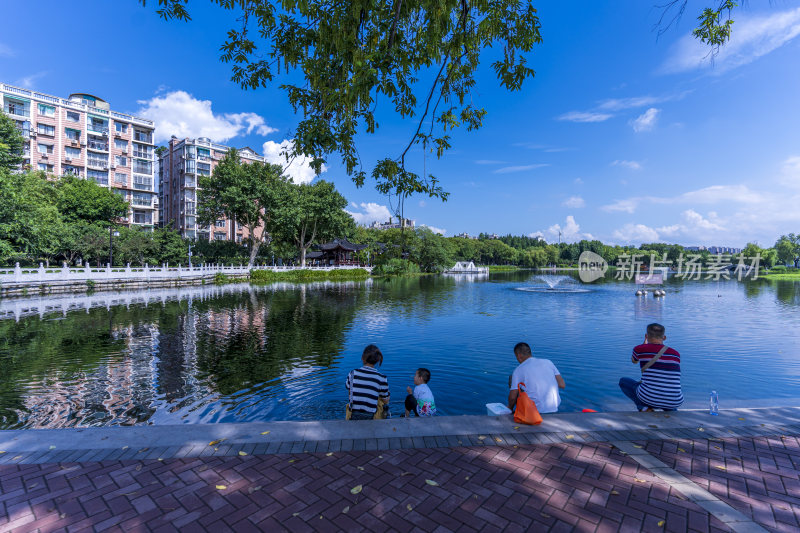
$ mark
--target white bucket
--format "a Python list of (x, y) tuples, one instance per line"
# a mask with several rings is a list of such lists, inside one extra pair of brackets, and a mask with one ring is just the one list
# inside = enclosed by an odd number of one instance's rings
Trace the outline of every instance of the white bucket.
[(486, 403), (487, 414), (490, 416), (494, 416), (507, 415), (513, 412), (505, 405), (501, 403)]

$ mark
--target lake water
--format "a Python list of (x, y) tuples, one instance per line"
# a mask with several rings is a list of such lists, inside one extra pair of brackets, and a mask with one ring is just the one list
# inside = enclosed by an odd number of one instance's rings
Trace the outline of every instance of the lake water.
[(686, 407), (707, 405), (709, 391), (718, 390), (721, 406), (780, 403), (800, 396), (800, 283), (759, 281), (745, 283), (669, 280), (665, 298), (635, 297), (633, 284), (609, 279), (587, 286), (565, 278), (556, 286), (587, 289), (583, 292), (554, 292), (532, 271), (494, 274), (484, 279), (439, 276), (346, 283), (205, 286), (127, 293), (0, 301), (0, 348), (0, 428), (192, 423), (343, 418), (346, 374), (359, 365), (363, 346), (374, 342), (383, 350), (395, 417), (402, 412), (402, 402), (417, 366), (431, 369), (431, 385), (441, 415), (483, 414), (486, 402), (505, 402), (508, 378), (516, 364), (511, 348), (520, 340), (532, 344), (536, 356), (552, 359), (568, 385), (562, 396), (562, 410), (633, 409), (616, 386), (620, 376), (638, 377), (638, 368), (630, 363), (631, 348), (642, 340), (646, 324), (657, 320), (666, 326), (669, 345), (681, 352)]

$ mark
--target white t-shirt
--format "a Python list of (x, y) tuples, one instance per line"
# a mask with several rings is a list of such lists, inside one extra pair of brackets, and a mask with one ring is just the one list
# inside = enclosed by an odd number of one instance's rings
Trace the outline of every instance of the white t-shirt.
[(557, 412), (560, 402), (559, 388), (555, 376), (561, 374), (550, 360), (530, 357), (518, 366), (512, 373), (511, 390), (517, 390), (519, 383), (523, 382), (526, 386), (528, 395), (534, 402), (540, 413), (550, 413)]
[(432, 392), (428, 385), (423, 383), (414, 387), (413, 395), (417, 402), (417, 414), (420, 416), (432, 416), (436, 415), (436, 409), (434, 397)]

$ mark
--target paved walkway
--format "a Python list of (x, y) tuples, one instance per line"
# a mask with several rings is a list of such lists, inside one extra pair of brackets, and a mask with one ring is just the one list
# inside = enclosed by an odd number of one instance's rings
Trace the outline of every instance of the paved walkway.
[[(427, 433), (419, 421), (284, 423), (230, 427), (172, 427), (172, 440), (160, 440), (169, 433), (158, 427), (0, 432), (0, 503), (0, 531), (279, 531), (521, 531), (528, 530), (579, 531), (797, 531), (800, 526), (800, 409), (728, 411), (718, 418), (703, 413), (583, 415), (566, 414), (548, 417), (542, 428), (518, 427), (511, 420), (482, 417), (441, 417), (435, 425), (444, 435), (425, 435), (420, 442), (406, 436), (407, 432)], [(350, 439), (331, 438), (340, 426), (349, 431)], [(139, 441), (150, 430), (150, 447)], [(72, 449), (60, 448), (69, 437)], [(381, 437), (383, 430), (401, 437)], [(484, 433), (470, 431), (477, 425)]]

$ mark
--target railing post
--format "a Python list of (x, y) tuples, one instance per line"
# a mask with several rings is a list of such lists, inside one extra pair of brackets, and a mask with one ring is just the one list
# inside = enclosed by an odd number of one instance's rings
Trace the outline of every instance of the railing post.
[(39, 279), (40, 281), (44, 281), (45, 277), (45, 270), (43, 265), (40, 261), (38, 271)]
[(61, 277), (65, 279), (69, 279), (70, 269), (66, 261), (64, 261), (63, 264), (61, 273)]
[(19, 281), (22, 274), (19, 262), (15, 262), (14, 276), (14, 280), (15, 282)]

